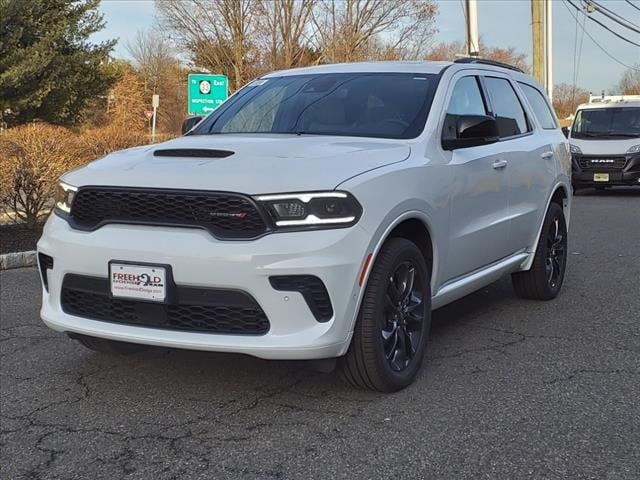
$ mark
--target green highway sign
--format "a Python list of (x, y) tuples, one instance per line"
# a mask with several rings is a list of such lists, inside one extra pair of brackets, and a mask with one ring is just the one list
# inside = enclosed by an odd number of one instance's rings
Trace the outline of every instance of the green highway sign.
[(188, 114), (193, 115), (207, 115), (213, 111), (227, 99), (228, 93), (228, 80), (226, 76), (222, 75), (200, 74), (188, 74)]

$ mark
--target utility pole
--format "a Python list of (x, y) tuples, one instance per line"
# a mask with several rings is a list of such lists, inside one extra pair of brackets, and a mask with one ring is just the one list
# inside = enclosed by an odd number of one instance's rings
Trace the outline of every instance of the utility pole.
[(544, 65), (545, 61), (544, 34), (544, 0), (531, 0), (532, 29), (533, 49), (532, 47), (533, 57), (533, 76), (540, 84), (546, 86), (546, 78)]
[(546, 0), (545, 7), (545, 24), (546, 28), (545, 33), (545, 46), (546, 50), (545, 54), (546, 86), (547, 93), (550, 101), (553, 102), (553, 23), (552, 19), (553, 15), (553, 0)]
[(467, 45), (467, 54), (471, 57), (478, 57), (479, 55), (478, 17), (477, 14), (477, 0), (466, 0), (466, 10), (467, 14), (466, 17), (467, 23), (466, 27)]

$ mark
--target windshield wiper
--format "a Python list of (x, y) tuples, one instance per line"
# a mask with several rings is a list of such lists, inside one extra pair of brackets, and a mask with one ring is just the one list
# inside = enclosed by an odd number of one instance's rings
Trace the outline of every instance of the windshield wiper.
[(588, 132), (572, 132), (572, 136), (575, 137), (597, 138), (603, 137), (602, 136), (602, 135), (590, 133)]

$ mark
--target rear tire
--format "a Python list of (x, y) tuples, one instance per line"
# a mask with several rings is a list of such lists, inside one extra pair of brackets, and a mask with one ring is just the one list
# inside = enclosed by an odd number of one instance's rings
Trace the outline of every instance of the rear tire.
[(351, 343), (347, 354), (338, 361), (338, 373), (343, 380), (354, 387), (382, 392), (393, 392), (405, 388), (413, 382), (421, 366), (425, 351), (431, 320), (431, 298), (429, 269), (421, 252), (415, 244), (405, 238), (392, 238), (382, 248), (372, 268), (358, 315)]
[(76, 340), (85, 347), (91, 350), (101, 353), (115, 355), (128, 355), (137, 353), (151, 349), (153, 347), (146, 345), (123, 342), (100, 338), (76, 334), (70, 335), (70, 337)]
[(567, 229), (563, 210), (557, 203), (551, 203), (545, 217), (534, 259), (531, 269), (527, 271), (512, 274), (512, 283), (517, 296), (528, 299), (551, 300), (557, 296), (561, 288), (566, 270), (567, 250)]

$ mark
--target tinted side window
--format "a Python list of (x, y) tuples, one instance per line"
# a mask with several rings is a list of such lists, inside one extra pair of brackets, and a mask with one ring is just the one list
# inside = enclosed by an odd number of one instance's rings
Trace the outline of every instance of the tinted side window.
[(457, 120), (460, 115), (485, 115), (487, 114), (483, 98), (476, 77), (468, 76), (458, 80), (454, 88), (447, 110), (443, 132), (443, 139), (452, 139), (456, 138), (456, 124)]
[(548, 103), (541, 92), (537, 89), (527, 84), (519, 83), (524, 93), (532, 107), (534, 113), (541, 125), (543, 129), (553, 129), (557, 128), (557, 123)]
[(503, 138), (523, 134), (529, 130), (524, 110), (513, 88), (508, 80), (502, 78), (490, 77), (485, 77), (485, 83), (498, 125), (500, 137)]

